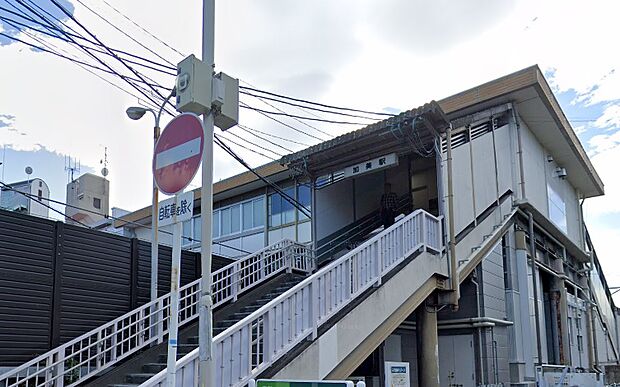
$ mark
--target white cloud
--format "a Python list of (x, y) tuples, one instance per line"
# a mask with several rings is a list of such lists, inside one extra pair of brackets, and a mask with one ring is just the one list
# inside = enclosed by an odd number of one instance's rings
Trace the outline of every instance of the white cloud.
[(620, 97), (619, 102), (615, 104), (610, 105), (605, 108), (603, 114), (594, 122), (594, 126), (599, 128), (620, 129)]

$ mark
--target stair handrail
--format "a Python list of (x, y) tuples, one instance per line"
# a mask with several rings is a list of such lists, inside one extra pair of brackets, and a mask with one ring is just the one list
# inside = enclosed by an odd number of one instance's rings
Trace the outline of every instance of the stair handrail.
[[(162, 342), (168, 328), (170, 292), (51, 350), (5, 373), (0, 376), (0, 386), (6, 387), (31, 386), (74, 386), (124, 359), (154, 342)], [(275, 243), (213, 272), (213, 306), (215, 307), (236, 299), (240, 294), (282, 272), (295, 270), (310, 273), (314, 267), (314, 257), (311, 249), (305, 245), (286, 239)], [(200, 292), (200, 278), (179, 288), (179, 327), (198, 317), (198, 300)]]
[[(441, 219), (421, 210), (416, 210), (385, 230), (319, 270), (273, 300), (216, 336), (213, 343), (216, 375), (216, 387), (240, 386), (262, 372), (299, 343), (309, 338), (313, 340), (318, 337), (318, 329), (339, 311), (371, 287), (380, 285), (384, 276), (417, 251), (429, 251), (441, 257), (443, 249)], [(181, 387), (198, 385), (198, 348), (176, 361), (177, 386)], [(143, 387), (164, 386), (166, 378), (166, 368), (139, 386)]]

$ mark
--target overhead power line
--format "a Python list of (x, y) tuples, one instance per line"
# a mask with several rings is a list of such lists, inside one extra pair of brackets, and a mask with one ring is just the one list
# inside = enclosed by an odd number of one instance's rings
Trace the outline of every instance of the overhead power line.
[(240, 85), (240, 89), (253, 91), (261, 94), (265, 94), (280, 98), (287, 99), (298, 102), (334, 109), (349, 111), (374, 115), (385, 116), (395, 116), (395, 114), (386, 113), (380, 112), (375, 112), (364, 110), (351, 108), (341, 107), (311, 101), (287, 96), (280, 94), (249, 87), (241, 86)]
[(222, 135), (219, 135), (222, 139), (227, 141), (237, 146), (247, 150), (256, 154), (263, 157), (273, 161), (277, 161), (277, 159), (271, 156), (265, 154), (259, 151), (252, 149), (245, 145), (241, 144)]
[[(258, 113), (264, 116), (269, 119), (274, 121), (280, 124), (281, 125), (293, 130), (299, 133), (320, 141), (322, 142), (326, 140), (319, 137), (309, 133), (303, 131), (295, 127), (277, 119), (261, 111), (254, 110)], [(240, 107), (250, 108), (249, 105), (245, 104), (244, 102), (240, 102)]]
[[(13, 19), (8, 18), (0, 16), (0, 19), (10, 25), (19, 30), (23, 33), (38, 41), (39, 43), (43, 43), (38, 39), (35, 38), (27, 32), (31, 29), (33, 32), (40, 33), (71, 44), (69, 40), (61, 37), (52, 33), (37, 29), (20, 22)], [(125, 58), (127, 62), (146, 68), (162, 73), (169, 75), (175, 75), (175, 73), (166, 70), (161, 68), (156, 67)], [(90, 47), (84, 47), (87, 49), (99, 53), (106, 55), (110, 55), (109, 53), (98, 48)], [(138, 57), (128, 53), (126, 55), (133, 57)], [(139, 57), (137, 58), (148, 61), (149, 60)]]
[(250, 128), (246, 126), (242, 125), (238, 125), (239, 127), (243, 127), (242, 126), (255, 132), (261, 133), (263, 135), (278, 139), (284, 141), (290, 142), (290, 143), (299, 145), (307, 147), (310, 147), (311, 145), (301, 142), (293, 140), (289, 138), (282, 137), (274, 134), (259, 130), (255, 128)]
[[(242, 90), (240, 93), (254, 97), (260, 99), (264, 99), (288, 105), (321, 112), (331, 114), (364, 119), (377, 121), (381, 118), (376, 118), (364, 116), (357, 114), (353, 114), (336, 111), (332, 111), (315, 107), (305, 106), (295, 103), (275, 98), (270, 97), (262, 96)], [(275, 106), (269, 105), (273, 107)]]
[[(77, 19), (74, 15), (69, 12), (56, 0), (49, 0), (83, 30), (89, 35), (99, 44), (112, 54), (112, 56), (127, 68), (131, 72), (143, 82), (146, 84), (148, 84), (141, 74), (139, 73), (125, 62), (122, 58), (119, 57), (104, 44), (87, 28), (81, 23)], [(170, 102), (166, 100), (156, 88), (149, 86), (154, 93), (168, 104), (173, 107), (174, 107)], [(107, 67), (109, 68), (109, 65), (96, 56), (89, 53), (90, 54)], [(152, 99), (149, 95), (147, 98)], [(135, 87), (130, 81), (129, 83)], [(168, 112), (169, 114), (173, 113)]]
[[(114, 87), (130, 96), (135, 98), (139, 100), (140, 97), (127, 90), (105, 78), (90, 69), (82, 63), (78, 63), (79, 61), (74, 55), (72, 63), (73, 63), (81, 68)], [(45, 42), (26, 30), (21, 30), (25, 35), (38, 42), (43, 46), (51, 51), (54, 51), (59, 49), (58, 47), (49, 42)], [(62, 50), (65, 54), (70, 55), (64, 50)], [(154, 107), (154, 105), (149, 105), (149, 107)], [(1, 16), (0, 20), (4, 20)], [(70, 58), (66, 58), (70, 60)]]
[(141, 30), (157, 41), (178, 54), (182, 57), (186, 57), (186, 55), (182, 53), (156, 36), (127, 16), (119, 10), (110, 4), (105, 0), (100, 0), (105, 4), (117, 13), (133, 24)]
[(240, 107), (271, 115), (285, 116), (293, 118), (330, 123), (336, 124), (355, 125), (365, 126), (369, 123), (352, 122), (346, 121), (341, 121), (309, 117), (289, 114), (287, 113), (269, 111), (257, 108), (245, 104)]
[(284, 150), (285, 151), (290, 152), (294, 152), (292, 150), (281, 145), (268, 139), (257, 134), (256, 134), (254, 129), (241, 125), (238, 124), (237, 127), (243, 131), (255, 137), (271, 144)]
[[(17, 28), (23, 32), (26, 28), (37, 32), (65, 42), (71, 44), (71, 41), (59, 35), (59, 33), (70, 36), (77, 39), (90, 44), (96, 47), (101, 47), (99, 44), (77, 33), (65, 31), (55, 25), (41, 22), (27, 15), (20, 9), (9, 3), (17, 12), (12, 11), (4, 7), (0, 6), (0, 10), (2, 10), (38, 26), (45, 28), (47, 31), (35, 28), (31, 25), (4, 16), (0, 16), (3, 20), (15, 23), (24, 28)], [(126, 51), (114, 48), (110, 49), (116, 53), (143, 61), (149, 64), (161, 67), (161, 69), (167, 69), (172, 71), (176, 71), (176, 67), (160, 63), (142, 56), (130, 53)], [(74, 31), (71, 27), (67, 25), (61, 20), (50, 14), (52, 18), (60, 24)], [(110, 54), (101, 50), (96, 51), (108, 55)], [(87, 47), (91, 49), (96, 50), (94, 47)]]
[[(104, 61), (91, 52), (85, 47), (79, 43), (63, 30), (58, 28), (58, 31), (64, 34), (71, 42), (73, 44), (79, 47), (87, 54), (106, 68), (113, 74), (118, 76), (131, 86), (137, 90), (155, 105), (159, 104), (154, 100), (152, 96), (145, 92), (141, 87), (136, 84), (128, 77), (119, 73)], [(24, 3), (24, 0), (16, 0), (18, 3), (49, 25), (53, 25), (53, 23), (46, 17), (36, 10)], [(54, 0), (50, 0), (61, 10), (75, 21), (76, 20), (64, 7)], [(140, 82), (148, 83), (138, 74), (134, 71), (135, 74), (140, 78)], [(161, 96), (151, 84), (149, 87)], [(93, 66), (84, 62), (83, 63), (88, 66), (93, 67)], [(119, 60), (127, 66), (120, 58)], [(102, 46), (101, 42), (99, 42)]]
[(296, 208), (296, 209), (309, 218), (311, 217), (311, 215), (306, 207), (295, 199), (290, 196), (274, 183), (268, 179), (261, 175), (254, 169), (244, 160), (233, 151), (229, 146), (224, 143), (220, 137), (220, 135), (214, 134), (214, 141), (216, 145), (217, 145), (241, 164), (249, 171), (257, 177), (262, 181), (271, 187), (284, 199)]
[(118, 27), (102, 16), (97, 12), (85, 4), (80, 0), (75, 0), (79, 3), (92, 13), (109, 25), (122, 34), (148, 51), (173, 67), (174, 64), (163, 57), (156, 52), (139, 41)]
[(281, 158), (284, 156), (280, 153), (272, 150), (268, 148), (262, 146), (256, 143), (246, 139), (230, 131), (227, 131), (226, 134), (234, 137), (252, 146), (271, 153)]

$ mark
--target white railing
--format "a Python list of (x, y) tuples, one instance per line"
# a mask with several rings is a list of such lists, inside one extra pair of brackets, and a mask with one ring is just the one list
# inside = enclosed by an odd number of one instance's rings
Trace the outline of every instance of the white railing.
[[(318, 328), (354, 299), (371, 287), (380, 285), (383, 277), (417, 250), (423, 249), (438, 253), (443, 252), (441, 220), (419, 209), (322, 269), (215, 337), (214, 342), (214, 353), (216, 361), (216, 383), (214, 387), (226, 387), (243, 385), (267, 368), (301, 341), (317, 337)], [(198, 348), (177, 361), (177, 386), (188, 387), (198, 385)], [(165, 386), (166, 371), (165, 369), (140, 386)]]
[[(170, 293), (161, 297), (56, 348), (0, 376), (0, 387), (73, 386), (96, 374), (154, 342), (161, 342), (168, 330)], [(236, 300), (238, 295), (274, 276), (283, 271), (299, 270), (309, 273), (313, 270), (314, 261), (311, 250), (305, 246), (289, 240), (284, 240), (243, 258), (213, 272), (213, 298), (214, 306), (221, 305), (231, 300)], [(180, 288), (179, 304), (179, 327), (198, 317), (198, 301), (200, 290), (199, 279)]]

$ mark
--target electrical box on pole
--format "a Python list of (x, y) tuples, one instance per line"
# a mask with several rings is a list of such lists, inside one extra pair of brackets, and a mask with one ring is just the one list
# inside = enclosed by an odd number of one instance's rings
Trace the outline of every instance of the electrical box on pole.
[(212, 102), (211, 85), (212, 69), (209, 65), (198, 59), (193, 55), (191, 55), (181, 61), (177, 66), (177, 76), (176, 109), (181, 112), (189, 112), (197, 114), (203, 114), (208, 113), (211, 108)]
[(213, 88), (212, 93), (215, 125), (224, 131), (234, 126), (238, 123), (239, 115), (239, 80), (229, 76), (224, 73), (220, 72), (213, 78)]

